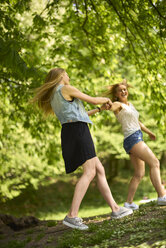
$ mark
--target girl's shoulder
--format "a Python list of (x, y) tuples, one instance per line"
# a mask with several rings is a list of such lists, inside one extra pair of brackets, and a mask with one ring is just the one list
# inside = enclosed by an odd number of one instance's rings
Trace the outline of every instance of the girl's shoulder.
[(67, 93), (70, 93), (74, 91), (78, 90), (78, 89), (71, 85), (63, 85), (63, 91)]
[(122, 103), (117, 101), (115, 102), (113, 102), (111, 110), (113, 111), (116, 116), (120, 111), (121, 111), (123, 107), (122, 108)]
[(113, 105), (118, 107), (122, 106), (122, 103), (118, 101), (114, 101), (116, 102), (113, 102)]
[(134, 105), (130, 102), (128, 102), (129, 106), (133, 106), (134, 108)]
[(60, 84), (56, 86), (53, 91), (54, 91), (54, 93), (57, 91), (61, 90), (63, 86), (64, 85)]
[(134, 105), (130, 102), (127, 103), (129, 103), (129, 107), (133, 108), (134, 109), (135, 109)]

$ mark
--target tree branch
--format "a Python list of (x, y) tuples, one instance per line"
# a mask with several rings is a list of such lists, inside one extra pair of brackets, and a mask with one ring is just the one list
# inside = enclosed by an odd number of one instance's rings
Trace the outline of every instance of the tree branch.
[(94, 50), (93, 46), (92, 46), (90, 41), (89, 39), (89, 35), (90, 35), (88, 31), (86, 30), (84, 26), (85, 26), (86, 23), (88, 18), (87, 7), (87, 3), (86, 1), (88, 0), (85, 0), (86, 4), (85, 3), (86, 15), (86, 19), (85, 19), (83, 24), (81, 26), (81, 24), (78, 13), (79, 13), (79, 7), (77, 1), (78, 0), (74, 0), (76, 7), (76, 12), (78, 20), (79, 23), (82, 28), (82, 29), (86, 36), (88, 44), (92, 53), (96, 58), (97, 56), (97, 55)]
[(115, 6), (111, 0), (105, 0), (107, 1), (109, 5), (111, 5), (118, 16), (120, 20), (124, 26), (125, 27), (127, 28), (134, 37), (136, 40), (136, 36), (135, 35), (126, 24), (121, 16)]
[(149, 0), (150, 3), (159, 15), (160, 17), (166, 20), (166, 17), (165, 17), (161, 14), (157, 8), (153, 3), (151, 0)]
[(86, 23), (88, 19), (88, 15), (87, 6), (87, 0), (84, 0), (85, 6), (85, 8), (86, 16), (83, 24), (82, 27), (85, 32), (87, 32), (87, 30), (85, 28)]

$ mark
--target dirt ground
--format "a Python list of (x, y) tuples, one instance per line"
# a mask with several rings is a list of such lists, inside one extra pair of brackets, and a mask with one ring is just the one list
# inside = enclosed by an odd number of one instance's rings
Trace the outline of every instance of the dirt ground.
[[(44, 248), (48, 247), (52, 248), (57, 246), (59, 237), (63, 237), (64, 233), (71, 232), (71, 229), (63, 225), (61, 221), (52, 221), (54, 220), (46, 221), (41, 221), (36, 218), (32, 216), (17, 218), (8, 215), (0, 214), (0, 248), (35, 248), (39, 247), (40, 248)], [(166, 218), (159, 209), (155, 209), (151, 208), (153, 211), (147, 211), (146, 215), (138, 217), (137, 221), (139, 222), (141, 217), (147, 220), (151, 218)], [(84, 220), (86, 224), (94, 223), (97, 225), (101, 225), (104, 220), (109, 220), (111, 215), (107, 215), (97, 216), (98, 217), (85, 218)], [(161, 207), (165, 212), (166, 207)]]

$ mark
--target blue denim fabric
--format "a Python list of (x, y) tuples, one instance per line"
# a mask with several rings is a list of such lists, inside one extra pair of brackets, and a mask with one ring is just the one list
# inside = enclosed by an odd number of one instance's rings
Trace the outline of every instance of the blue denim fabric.
[(124, 139), (123, 146), (126, 152), (127, 153), (129, 154), (132, 147), (136, 144), (141, 141), (143, 141), (143, 135), (141, 131), (142, 130), (139, 130), (135, 132), (126, 138)]
[(92, 121), (90, 120), (88, 115), (84, 108), (83, 104), (79, 99), (75, 98), (74, 97), (73, 101), (67, 101), (63, 96), (61, 92), (63, 85), (59, 85), (54, 93), (54, 94), (51, 100), (51, 105), (54, 112), (61, 123), (61, 124), (74, 122), (78, 122), (78, 121), (92, 124)]

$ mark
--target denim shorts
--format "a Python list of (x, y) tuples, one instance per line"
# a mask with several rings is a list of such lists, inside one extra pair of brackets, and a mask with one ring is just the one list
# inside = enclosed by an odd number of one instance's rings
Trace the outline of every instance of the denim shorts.
[(123, 146), (127, 154), (128, 153), (129, 155), (130, 151), (134, 145), (141, 141), (143, 141), (143, 135), (141, 131), (142, 130), (139, 130), (135, 132), (126, 138), (124, 139)]

